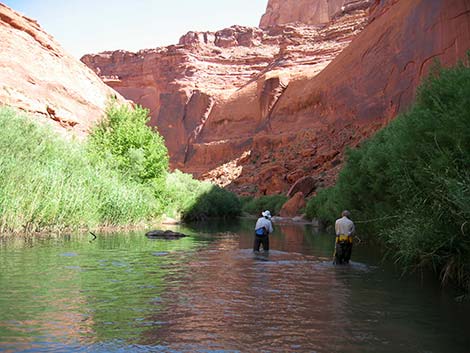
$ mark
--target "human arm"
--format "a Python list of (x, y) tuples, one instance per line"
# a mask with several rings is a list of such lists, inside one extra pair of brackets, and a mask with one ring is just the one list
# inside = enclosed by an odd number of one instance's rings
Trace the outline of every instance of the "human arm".
[(269, 222), (268, 230), (269, 234), (273, 233), (273, 228), (272, 221), (270, 220), (269, 220), (268, 224)]
[(354, 223), (351, 222), (350, 230), (348, 234), (349, 236), (353, 236), (355, 232), (355, 227)]

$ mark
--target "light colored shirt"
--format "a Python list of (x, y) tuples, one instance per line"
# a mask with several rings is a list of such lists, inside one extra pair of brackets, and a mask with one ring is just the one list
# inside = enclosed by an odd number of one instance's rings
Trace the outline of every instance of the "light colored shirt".
[(341, 218), (336, 220), (335, 225), (335, 231), (337, 236), (342, 235), (352, 236), (355, 231), (355, 227), (353, 222), (348, 218), (344, 216)]
[(271, 221), (264, 217), (260, 217), (257, 221), (255, 226), (255, 230), (264, 227), (268, 230), (269, 234), (273, 232), (273, 227)]

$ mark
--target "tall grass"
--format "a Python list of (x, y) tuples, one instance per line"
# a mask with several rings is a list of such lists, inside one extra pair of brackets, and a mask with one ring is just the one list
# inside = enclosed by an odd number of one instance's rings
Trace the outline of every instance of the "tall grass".
[(30, 232), (87, 227), (129, 225), (158, 219), (163, 213), (187, 220), (203, 219), (213, 217), (237, 216), (240, 212), (240, 204), (236, 195), (208, 183), (203, 183), (181, 172), (168, 173), (168, 154), (162, 138), (154, 129), (147, 126), (148, 112), (138, 106), (135, 110), (115, 105), (112, 101), (107, 113), (108, 118), (99, 123), (91, 135), (88, 142), (66, 141), (45, 127), (37, 124), (31, 119), (8, 108), (0, 108), (0, 232)]
[(105, 164), (90, 163), (84, 146), (74, 141), (65, 141), (43, 126), (38, 125), (25, 117), (8, 108), (0, 108), (0, 232), (30, 232), (48, 229), (60, 230), (66, 228), (89, 227), (100, 225), (115, 225), (135, 223), (155, 216), (157, 212), (155, 200), (151, 190), (137, 183), (126, 180), (117, 172), (109, 169)]
[(308, 217), (317, 217), (331, 221), (344, 208), (351, 209), (356, 218), (365, 221), (357, 225), (359, 229), (379, 237), (388, 247), (392, 256), (407, 269), (422, 268), (431, 268), (439, 273), (443, 282), (453, 280), (470, 291), (470, 69), (464, 62), (451, 69), (437, 67), (419, 88), (416, 102), (409, 112), (398, 117), (388, 126), (362, 145), (360, 149), (349, 151), (347, 162), (342, 171), (335, 187), (322, 191), (307, 204)]

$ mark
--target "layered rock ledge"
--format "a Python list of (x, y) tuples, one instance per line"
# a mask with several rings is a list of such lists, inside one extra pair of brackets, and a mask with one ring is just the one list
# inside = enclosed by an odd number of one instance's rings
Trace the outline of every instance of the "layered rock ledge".
[[(172, 167), (191, 173), (200, 178), (211, 180), (241, 193), (267, 193), (287, 191), (291, 182), (306, 173), (297, 171), (298, 166), (287, 164), (273, 155), (278, 146), (286, 147), (300, 135), (312, 133), (300, 126), (292, 126), (292, 132), (282, 136), (271, 127), (272, 115), (280, 98), (291, 82), (303, 78), (312, 78), (324, 69), (351, 41), (364, 27), (368, 21), (367, 10), (357, 10), (343, 15), (327, 24), (274, 26), (264, 29), (235, 26), (216, 32), (190, 32), (180, 38), (179, 44), (162, 48), (142, 50), (135, 53), (123, 51), (107, 52), (83, 56), (82, 61), (95, 71), (106, 83), (126, 97), (150, 109), (152, 125), (156, 126), (165, 138), (170, 154)], [(308, 155), (312, 153), (310, 146), (304, 146), (298, 152)], [(238, 184), (233, 182), (240, 177)]]
[[(346, 148), (356, 146), (411, 105), (418, 85), (436, 58), (444, 65), (454, 65), (470, 48), (470, 4), (466, 0), (312, 1), (299, 1), (289, 9), (294, 15), (285, 20), (262, 20), (262, 29), (236, 26), (216, 32), (188, 32), (176, 45), (133, 53), (120, 51), (88, 55), (81, 59), (110, 85), (124, 96), (150, 109), (152, 117), (151, 124), (157, 126), (167, 142), (173, 167), (217, 183), (241, 194), (268, 194), (286, 192), (301, 178), (312, 177), (317, 188), (333, 184), (343, 161)], [(289, 1), (271, 0), (265, 18), (284, 18), (283, 9)], [(328, 4), (316, 18), (314, 12), (300, 11), (302, 4)], [(313, 15), (305, 19), (293, 13)]]

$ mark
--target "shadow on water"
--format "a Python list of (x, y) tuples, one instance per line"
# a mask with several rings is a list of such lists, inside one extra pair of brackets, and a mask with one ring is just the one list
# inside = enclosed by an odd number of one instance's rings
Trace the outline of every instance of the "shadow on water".
[(254, 220), (242, 219), (175, 226), (170, 229), (186, 233), (191, 237), (171, 241), (146, 239), (143, 232), (97, 234), (96, 240), (89, 244), (90, 235), (72, 235), (68, 237), (30, 240), (13, 239), (0, 242), (0, 352), (30, 352), (43, 351), (76, 352), (289, 352), (468, 352), (470, 325), (466, 319), (470, 313), (469, 305), (456, 303), (449, 292), (443, 291), (433, 282), (417, 282), (415, 278), (402, 278), (391, 266), (381, 263), (377, 249), (362, 246), (354, 248), (352, 264), (345, 266), (332, 265), (333, 235), (318, 233), (313, 227), (288, 224), (275, 226), (269, 253), (253, 254), (252, 249)]

